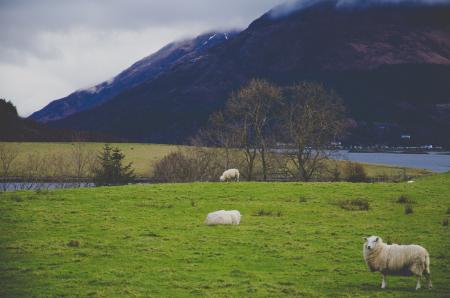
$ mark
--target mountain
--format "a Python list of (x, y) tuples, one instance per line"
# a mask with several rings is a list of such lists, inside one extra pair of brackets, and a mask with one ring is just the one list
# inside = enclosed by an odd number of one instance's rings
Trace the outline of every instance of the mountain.
[(235, 37), (196, 55), (195, 59), (184, 59), (159, 75), (119, 94), (101, 105), (51, 123), (52, 126), (106, 132), (138, 141), (171, 143), (182, 142), (206, 123), (210, 113), (222, 107), (231, 93), (253, 78), (265, 78), (282, 85), (304, 80), (318, 81), (337, 91), (343, 99), (354, 125), (353, 143), (396, 143), (402, 134), (409, 134), (413, 143), (449, 144), (450, 116), (450, 5), (390, 4), (363, 6), (340, 6), (338, 1), (320, 1), (311, 6), (278, 16), (272, 11), (268, 12)]
[(53, 101), (42, 109), (32, 114), (29, 118), (41, 122), (49, 122), (65, 118), (69, 116), (92, 108), (101, 105), (125, 90), (129, 89), (142, 83), (155, 78), (163, 72), (184, 61), (188, 61), (194, 59), (205, 51), (234, 37), (238, 33), (234, 31), (230, 32), (212, 32), (201, 35), (193, 39), (188, 39), (171, 43), (167, 45), (157, 52), (140, 60), (113, 78), (87, 89), (78, 90), (64, 98)]

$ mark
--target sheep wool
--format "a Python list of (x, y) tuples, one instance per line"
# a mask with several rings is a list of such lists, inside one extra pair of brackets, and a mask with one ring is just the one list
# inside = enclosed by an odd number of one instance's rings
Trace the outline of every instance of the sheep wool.
[(429, 255), (426, 249), (418, 245), (399, 245), (395, 244), (389, 245), (385, 244), (381, 238), (377, 236), (373, 236), (364, 239), (366, 240), (363, 247), (363, 253), (365, 261), (371, 272), (379, 272), (383, 275), (382, 284), (382, 288), (386, 287), (386, 275), (412, 276), (413, 275), (417, 277), (416, 289), (420, 289), (420, 278), (424, 275), (428, 282), (428, 287), (432, 287), (430, 275), (430, 262)]
[(239, 225), (240, 223), (241, 215), (239, 211), (235, 210), (227, 211), (223, 210), (219, 210), (208, 214), (205, 220), (205, 224), (208, 225)]
[(223, 172), (222, 176), (220, 176), (220, 181), (230, 181), (235, 180), (233, 181), (239, 182), (239, 180), (240, 174), (238, 169), (230, 169)]

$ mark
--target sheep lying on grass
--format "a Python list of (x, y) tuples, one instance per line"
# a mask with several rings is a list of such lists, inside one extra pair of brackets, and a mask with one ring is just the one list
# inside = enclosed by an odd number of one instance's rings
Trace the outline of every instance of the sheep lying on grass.
[(369, 268), (373, 272), (378, 271), (383, 275), (381, 288), (386, 288), (386, 276), (391, 275), (408, 276), (415, 275), (417, 278), (416, 290), (421, 287), (420, 282), (422, 275), (424, 275), (428, 282), (428, 288), (432, 287), (430, 275), (430, 262), (429, 255), (426, 249), (418, 245), (399, 245), (395, 244), (389, 245), (385, 244), (380, 237), (374, 236), (367, 238), (363, 238), (366, 240), (364, 244), (363, 251), (365, 261)]
[(239, 225), (241, 217), (241, 215), (239, 211), (235, 210), (227, 211), (223, 210), (219, 210), (208, 214), (206, 218), (205, 223), (207, 225), (229, 225), (234, 224)]
[(234, 180), (237, 182), (239, 182), (240, 173), (239, 172), (237, 169), (230, 169), (223, 172), (222, 176), (220, 176), (220, 180), (221, 182), (226, 181), (230, 181)]

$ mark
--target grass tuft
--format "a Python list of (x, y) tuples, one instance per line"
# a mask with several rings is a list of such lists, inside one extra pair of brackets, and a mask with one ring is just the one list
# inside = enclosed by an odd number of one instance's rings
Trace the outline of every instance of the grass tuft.
[(299, 203), (303, 203), (307, 202), (307, 199), (304, 197), (300, 197), (299, 199)]
[(80, 242), (77, 240), (70, 240), (67, 245), (67, 246), (72, 247), (78, 247), (80, 246)]
[(45, 195), (49, 194), (49, 190), (47, 189), (36, 189), (35, 192), (37, 195)]
[(154, 237), (159, 237), (161, 236), (151, 231), (147, 231), (146, 233), (141, 234), (141, 236)]
[(355, 199), (351, 200), (342, 200), (337, 202), (338, 206), (340, 206), (342, 209), (352, 211), (366, 211), (370, 209), (370, 204), (368, 200), (364, 199)]
[(447, 217), (446, 220), (445, 218), (442, 222), (442, 225), (448, 227), (449, 221)]
[(274, 216), (281, 217), (283, 213), (280, 211), (274, 212), (270, 210), (260, 209), (253, 213), (253, 216)]
[(406, 207), (405, 208), (404, 210), (405, 214), (412, 214), (414, 212), (413, 209), (412, 205), (408, 204), (404, 206)]
[(405, 195), (401, 195), (397, 200), (396, 202), (400, 204), (414, 204), (415, 202), (414, 200), (409, 197)]
[(16, 194), (14, 194), (11, 196), (11, 200), (15, 201), (16, 202), (21, 202), (23, 201), (22, 197)]

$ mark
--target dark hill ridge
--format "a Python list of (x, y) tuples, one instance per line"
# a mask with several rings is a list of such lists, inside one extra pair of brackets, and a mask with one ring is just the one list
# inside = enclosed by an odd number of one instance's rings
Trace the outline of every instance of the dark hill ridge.
[(10, 102), (0, 98), (0, 142), (5, 141), (14, 141), (18, 142), (27, 141), (74, 141), (74, 140), (78, 141), (82, 140), (87, 141), (103, 141), (107, 142), (118, 141), (124, 141), (126, 140), (93, 132), (87, 132), (75, 131), (67, 129), (60, 129), (50, 128), (44, 124), (36, 122), (30, 119), (24, 119), (18, 116), (16, 107)]
[[(206, 123), (209, 114), (222, 106), (232, 91), (237, 89), (253, 77), (270, 79), (280, 84), (288, 84), (301, 80), (312, 80), (324, 82), (328, 86), (336, 89), (349, 109), (349, 116), (358, 121), (359, 137), (356, 141), (384, 141), (393, 141), (401, 133), (410, 133), (417, 142), (443, 143), (450, 128), (448, 110), (443, 109), (450, 101), (450, 5), (386, 5), (363, 8), (336, 8), (335, 1), (326, 1), (280, 18), (274, 18), (268, 13), (254, 22), (236, 37), (206, 51), (194, 59), (182, 61), (158, 76), (120, 94), (106, 103), (91, 110), (76, 114), (51, 124), (58, 127), (67, 127), (86, 130), (93, 129), (140, 141), (157, 142), (181, 142)], [(377, 123), (382, 123), (383, 131), (375, 131)]]
[(42, 109), (32, 114), (29, 118), (41, 122), (46, 122), (53, 121), (65, 118), (69, 116), (92, 108), (101, 105), (120, 93), (144, 82), (155, 78), (163, 72), (168, 70), (178, 63), (192, 59), (199, 55), (208, 49), (234, 37), (238, 32), (211, 32), (199, 36), (193, 39), (188, 39), (171, 43), (161, 49), (155, 53), (142, 59), (110, 80), (86, 89), (79, 90), (66, 97), (52, 102)]

